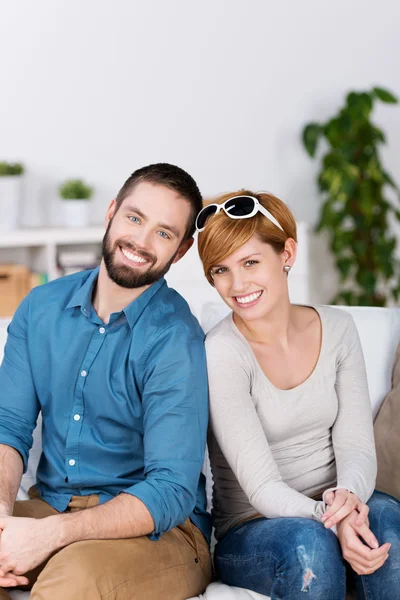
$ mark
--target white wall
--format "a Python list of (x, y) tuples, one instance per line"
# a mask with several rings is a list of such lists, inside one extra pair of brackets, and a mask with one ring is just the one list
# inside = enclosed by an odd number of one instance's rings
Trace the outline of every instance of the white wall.
[[(373, 2), (362, 0), (312, 0), (277, 2), (273, 0), (113, 0), (20, 0), (13, 2), (0, 1), (0, 55), (2, 59), (0, 94), (0, 159), (23, 159), (29, 170), (24, 215), (25, 224), (59, 223), (59, 207), (55, 191), (57, 182), (69, 176), (83, 176), (97, 187), (92, 223), (101, 222), (106, 205), (132, 170), (152, 161), (169, 161), (184, 167), (196, 178), (205, 196), (240, 187), (271, 190), (284, 198), (294, 210), (298, 218), (314, 224), (319, 203), (315, 183), (316, 165), (305, 155), (300, 142), (301, 127), (310, 120), (324, 120), (338, 107), (346, 90), (382, 85), (400, 94), (399, 42), (400, 3), (396, 0)], [(400, 108), (384, 106), (377, 111), (376, 120), (387, 131), (390, 147), (383, 152), (388, 169), (400, 180)]]

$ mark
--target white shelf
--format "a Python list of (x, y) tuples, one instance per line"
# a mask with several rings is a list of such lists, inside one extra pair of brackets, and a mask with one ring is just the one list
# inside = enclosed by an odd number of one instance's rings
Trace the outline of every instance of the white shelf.
[(67, 246), (74, 248), (91, 245), (100, 245), (104, 235), (104, 228), (99, 226), (84, 228), (33, 228), (21, 229), (9, 232), (0, 232), (0, 263), (6, 264), (11, 263), (25, 264), (34, 271), (46, 273), (50, 281), (59, 276), (57, 265), (57, 252), (60, 247)]
[(0, 232), (0, 248), (31, 247), (47, 246), (52, 244), (55, 245), (84, 244), (101, 242), (105, 232), (103, 227), (99, 226), (100, 227), (80, 228), (39, 228), (21, 229), (5, 233)]

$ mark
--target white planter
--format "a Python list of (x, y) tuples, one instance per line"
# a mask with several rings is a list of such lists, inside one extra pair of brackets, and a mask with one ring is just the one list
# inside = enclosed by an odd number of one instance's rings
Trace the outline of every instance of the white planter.
[(19, 174), (12, 176), (0, 176), (0, 232), (12, 231), (18, 227), (19, 208), (21, 199), (21, 184), (22, 178)]
[(89, 222), (89, 208), (90, 200), (70, 200), (62, 199), (63, 213), (63, 225), (66, 227), (86, 227)]

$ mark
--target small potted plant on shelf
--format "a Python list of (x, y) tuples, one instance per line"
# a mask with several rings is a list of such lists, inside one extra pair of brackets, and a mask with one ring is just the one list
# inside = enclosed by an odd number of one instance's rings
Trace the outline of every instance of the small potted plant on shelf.
[(63, 202), (64, 218), (64, 225), (67, 227), (83, 227), (88, 225), (89, 217), (89, 201), (93, 193), (93, 188), (88, 185), (81, 179), (69, 179), (62, 183), (59, 188), (59, 193)]
[(4, 232), (13, 230), (17, 228), (19, 207), (21, 195), (21, 186), (22, 176), (24, 172), (24, 166), (20, 163), (11, 163), (0, 160), (0, 231)]

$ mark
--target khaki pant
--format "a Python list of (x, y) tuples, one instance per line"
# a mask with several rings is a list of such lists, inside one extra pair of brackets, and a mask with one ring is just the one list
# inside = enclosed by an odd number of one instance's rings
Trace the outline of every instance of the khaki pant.
[[(74, 543), (62, 549), (33, 571), (26, 574), (31, 584), (24, 589), (32, 589), (30, 600), (183, 600), (201, 594), (211, 580), (211, 561), (208, 546), (200, 530), (187, 519), (183, 524), (162, 535), (158, 541), (151, 541), (147, 536), (128, 539), (85, 541)], [(14, 516), (42, 518), (59, 513), (40, 498), (33, 487), (30, 491), (30, 500), (15, 502)], [(97, 495), (83, 497), (73, 496), (66, 511), (78, 511), (97, 505), (99, 501)], [(0, 600), (10, 600), (9, 596), (5, 589), (0, 588)]]

